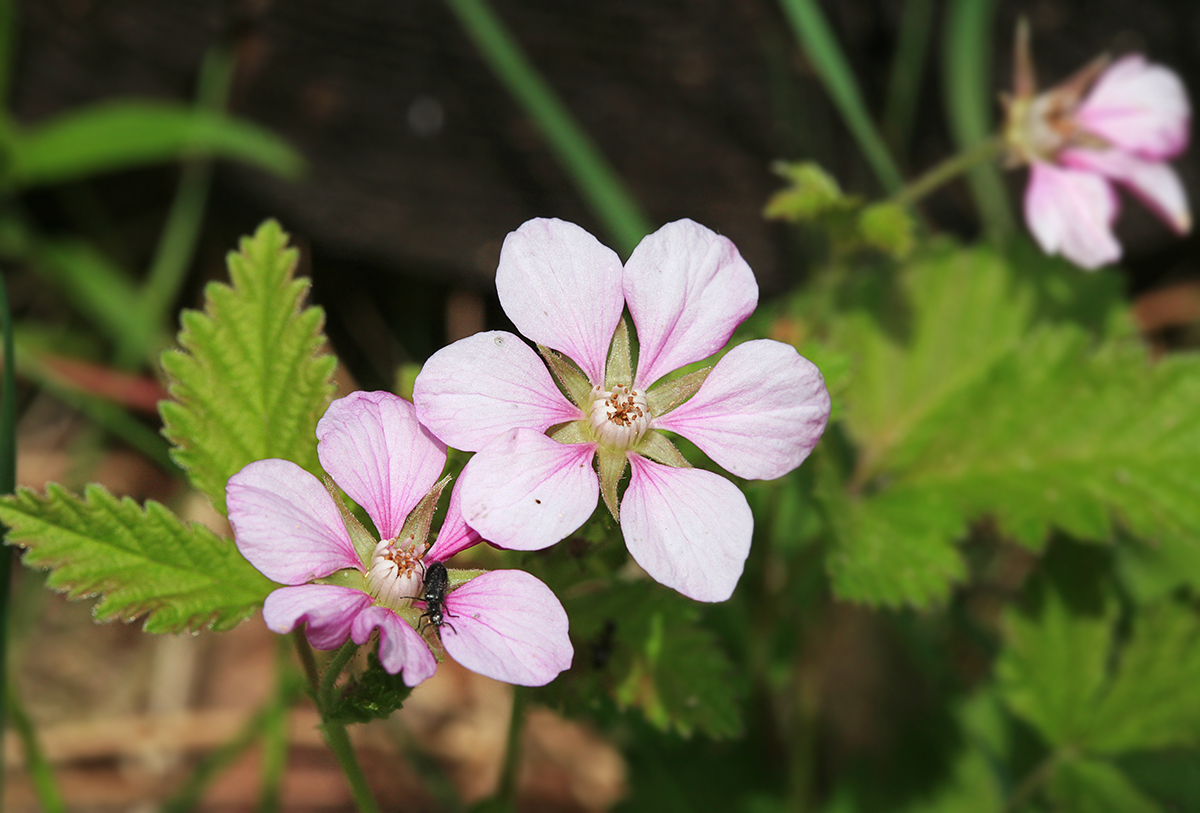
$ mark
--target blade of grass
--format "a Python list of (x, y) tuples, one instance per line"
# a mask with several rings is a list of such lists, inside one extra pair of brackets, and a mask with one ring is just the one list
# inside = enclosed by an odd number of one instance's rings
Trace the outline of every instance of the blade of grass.
[[(183, 164), (180, 180), (151, 264), (147, 280), (137, 301), (136, 329), (127, 332), (117, 347), (116, 364), (122, 367), (132, 366), (157, 354), (156, 339), (165, 331), (168, 314), (178, 294), (194, 255), (204, 218), (212, 174), (212, 160), (194, 159)], [(207, 54), (200, 75), (197, 103), (197, 110), (220, 111), (225, 106), (235, 67), (233, 50), (219, 45)]]
[(854, 76), (824, 16), (815, 0), (781, 0), (783, 9), (792, 28), (843, 119), (885, 191), (890, 195), (898, 192), (903, 184), (901, 173), (869, 115)]
[[(15, 491), (16, 477), (16, 403), (15, 356), (12, 320), (4, 280), (0, 275), (0, 317), (2, 321), (3, 349), (2, 392), (0, 396), (0, 494), (9, 494)], [(11, 595), (13, 551), (5, 545), (0, 551), (0, 677), (8, 687), (8, 638)], [(0, 701), (0, 742), (3, 738), (9, 711), (8, 691)], [(3, 750), (0, 748), (0, 806), (4, 797), (5, 768)], [(7, 528), (0, 526), (0, 534), (7, 536)]]
[(446, 0), (495, 74), (538, 126), (558, 159), (594, 212), (602, 221), (621, 252), (627, 256), (642, 238), (651, 231), (650, 222), (597, 147), (523, 53), (510, 33), (484, 0)]
[(898, 42), (891, 72), (891, 80), (885, 109), (883, 130), (896, 153), (903, 157), (908, 153), (919, 96), (921, 79), (924, 71), (933, 18), (934, 0), (906, 0), (898, 36)]
[[(951, 130), (960, 150), (967, 151), (988, 140), (992, 133), (991, 111), (994, 99), (990, 78), (992, 30), (995, 7), (994, 0), (951, 0), (943, 32), (943, 96)], [(993, 242), (1002, 243), (1013, 230), (1014, 225), (1007, 195), (999, 168), (993, 163), (980, 163), (968, 171), (969, 184), (986, 233)]]
[(67, 808), (58, 787), (50, 764), (40, 746), (35, 727), (16, 696), (11, 680), (7, 686), (5, 701), (10, 711), (12, 726), (16, 732), (24, 753), (26, 765), (40, 809), (46, 813), (65, 813)]

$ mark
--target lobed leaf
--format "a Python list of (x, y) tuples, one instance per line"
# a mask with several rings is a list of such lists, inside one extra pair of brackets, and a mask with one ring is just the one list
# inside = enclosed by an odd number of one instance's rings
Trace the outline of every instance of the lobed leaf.
[(322, 352), (324, 312), (318, 307), (299, 308), (310, 282), (293, 278), (298, 253), (287, 247), (288, 237), (275, 221), (267, 221), (228, 258), (232, 286), (214, 282), (207, 285), (205, 311), (184, 311), (179, 342), (182, 349), (166, 351), (161, 359), (173, 400), (160, 403), (165, 435), (177, 447), (171, 452), (197, 489), (208, 495), (220, 511), (225, 512), (225, 487), (229, 477), (254, 460), (276, 457), (293, 461), (316, 474), (319, 470), (316, 454), (315, 426), (332, 397), (335, 358)]
[(245, 561), (232, 543), (195, 524), (184, 524), (160, 503), (148, 502), (143, 509), (129, 498), (119, 499), (97, 484), (88, 485), (82, 498), (52, 483), (43, 497), (25, 488), (0, 499), (0, 521), (9, 526), (8, 543), (26, 548), (24, 564), (51, 569), (46, 584), (73, 599), (102, 594), (94, 612), (97, 620), (132, 619), (145, 615), (145, 631), (155, 633), (193, 631), (206, 627), (228, 630), (252, 614), (275, 585)]

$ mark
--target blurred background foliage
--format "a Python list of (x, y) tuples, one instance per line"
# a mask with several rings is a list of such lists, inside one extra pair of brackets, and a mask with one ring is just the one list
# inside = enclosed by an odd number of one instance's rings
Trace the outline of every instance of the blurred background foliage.
[[(626, 256), (644, 231), (687, 216), (731, 237), (757, 273), (765, 302), (744, 332), (792, 342), (822, 367), (834, 396), (834, 422), (811, 461), (779, 482), (746, 484), (757, 522), (755, 549), (734, 601), (709, 608), (637, 581), (597, 595), (569, 591), (584, 567), (611, 573), (625, 560), (602, 521), (547, 553), (512, 557), (562, 591), (577, 647), (576, 668), (533, 698), (589, 722), (625, 757), (628, 810), (851, 811), (1200, 810), (1200, 627), (1194, 605), (1200, 573), (1200, 432), (1189, 423), (1200, 403), (1200, 367), (1186, 350), (1200, 310), (1197, 237), (1178, 240), (1135, 206), (1117, 226), (1128, 256), (1121, 269), (1089, 275), (1038, 254), (1020, 235), (1022, 176), (987, 166), (923, 199), (912, 223), (866, 205), (992, 131), (1011, 69), (1011, 38), (1018, 15), (1029, 17), (1041, 80), (1050, 85), (1101, 52), (1143, 51), (1200, 89), (1200, 6), (1180, 1), (802, 0), (432, 3), (236, 0), (43, 0), (2, 4), (0, 260), (16, 325), (23, 439), (34, 436), (45, 392), (98, 428), (71, 435), (72, 464), (56, 478), (74, 486), (97, 475), (98, 449), (129, 446), (177, 477), (157, 424), (158, 352), (171, 340), (180, 307), (199, 307), (205, 281), (226, 278), (224, 254), (269, 215), (296, 239), (347, 388), (398, 388), (431, 351), (477, 329), (506, 326), (490, 281), (504, 235), (532, 216), (577, 221)], [(166, 476), (126, 489), (139, 496), (179, 497)], [(1188, 190), (1200, 189), (1192, 152), (1178, 164)], [(426, 779), (445, 808), (457, 795)], [(431, 777), (430, 758), (406, 751)]]

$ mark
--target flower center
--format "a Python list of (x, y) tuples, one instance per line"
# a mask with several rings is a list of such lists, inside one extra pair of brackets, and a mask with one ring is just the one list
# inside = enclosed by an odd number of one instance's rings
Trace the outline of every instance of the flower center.
[(367, 591), (377, 603), (394, 610), (402, 609), (408, 605), (408, 599), (419, 595), (424, 569), (421, 561), (426, 551), (426, 545), (410, 542), (407, 546), (401, 547), (398, 539), (380, 541), (374, 551), (367, 577)]
[(604, 391), (598, 386), (593, 387), (591, 393), (592, 400), (589, 415), (590, 424), (597, 438), (604, 446), (619, 451), (633, 448), (649, 428), (651, 417), (644, 393), (619, 384), (610, 391)]

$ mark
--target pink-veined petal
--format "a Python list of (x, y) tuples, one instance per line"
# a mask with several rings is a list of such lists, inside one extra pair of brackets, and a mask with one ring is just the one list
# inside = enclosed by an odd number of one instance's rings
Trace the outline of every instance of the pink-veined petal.
[(694, 396), (676, 409), (652, 421), (652, 428), (672, 430), (692, 441), (715, 462), (739, 477), (762, 479), (778, 478), (800, 465), (819, 441), (830, 415), (830, 397), (819, 369), (789, 345), (766, 339), (746, 342), (733, 348), (718, 362)]
[(528, 221), (507, 236), (502, 247), (496, 275), (497, 292), (503, 309), (520, 332), (535, 342), (560, 351), (576, 362), (594, 384), (601, 382), (608, 350), (624, 305), (621, 288), (622, 269), (619, 257), (580, 226), (560, 220), (539, 218)]
[(429, 358), (414, 383), (414, 400), (418, 417), (435, 435), (454, 448), (476, 452), (496, 437), (516, 427), (524, 427), (543, 432), (552, 425), (581, 418), (582, 412), (562, 395), (541, 358), (520, 337), (508, 332), (495, 331), (476, 334), (445, 347)]
[(479, 674), (512, 684), (531, 686), (543, 686), (571, 665), (573, 650), (568, 634), (568, 617), (559, 600), (544, 583), (524, 571), (500, 570), (482, 574), (449, 593), (446, 598), (447, 622), (440, 629), (442, 643), (448, 654), (462, 665)]
[(287, 634), (301, 623), (306, 623), (306, 636), (313, 647), (322, 650), (331, 650), (339, 647), (347, 641), (355, 618), (372, 603), (371, 597), (362, 591), (345, 587), (321, 584), (314, 584), (280, 588), (268, 595), (263, 605), (263, 616), (266, 626), (276, 633)]
[(722, 349), (736, 328), (756, 308), (758, 293), (756, 278), (731, 241), (688, 219), (672, 222), (641, 240), (624, 267), (623, 291), (636, 329), (639, 346), (638, 366), (634, 387), (645, 389), (665, 374), (709, 356)]
[(628, 548), (635, 561), (655, 580), (695, 600), (710, 602), (724, 601), (730, 597), (741, 575), (750, 547), (753, 528), (753, 517), (745, 497), (735, 485), (720, 475), (702, 469), (666, 467), (631, 453), (631, 479), (620, 506), (621, 527)]
[(462, 515), (460, 486), (457, 482), (452, 490), (447, 510), (441, 527), (434, 543), (426, 554), (424, 561), (428, 563), (447, 560), (456, 554), (482, 541), (480, 534), (467, 525)]
[(334, 501), (321, 483), (312, 475), (291, 461), (267, 459), (250, 463), (229, 479), (226, 489), (228, 515), (238, 549), (249, 562), (270, 579), (285, 584), (298, 585), (346, 568), (365, 569), (356, 553)]
[(1030, 178), (1025, 197), (1025, 215), (1027, 224), (1042, 249), (1049, 254), (1061, 254), (1079, 266), (1090, 270), (1119, 259), (1121, 248), (1111, 230), (1118, 208), (1115, 193), (1107, 181), (1099, 175), (1037, 162), (1030, 169)]
[(1182, 234), (1190, 231), (1192, 221), (1185, 190), (1177, 173), (1167, 163), (1146, 160), (1119, 150), (1095, 150), (1073, 149), (1062, 152), (1059, 157), (1062, 163), (1072, 168), (1101, 174), (1124, 185), (1152, 211), (1177, 232)]
[(401, 673), (404, 683), (410, 687), (414, 687), (433, 675), (437, 667), (437, 662), (428, 645), (416, 631), (389, 609), (379, 606), (372, 606), (359, 613), (352, 626), (351, 639), (360, 646), (368, 641), (374, 629), (379, 628), (379, 659), (385, 670), (392, 674)]
[(599, 492), (598, 478), (592, 466), (596, 444), (562, 444), (532, 430), (516, 429), (493, 441), (470, 460), (460, 476), (459, 487), (462, 493), (462, 513), (467, 523), (485, 539), (499, 547), (521, 550), (538, 550), (556, 543), (581, 526), (596, 508)]
[(1116, 61), (1101, 75), (1074, 117), (1086, 130), (1101, 137), (1114, 146), (1153, 159), (1171, 158), (1183, 151), (1189, 141), (1190, 105), (1186, 91), (1178, 75), (1163, 66), (1149, 63), (1140, 54), (1133, 54)]
[(398, 535), (409, 513), (437, 481), (445, 465), (446, 446), (418, 422), (413, 405), (393, 393), (358, 391), (332, 402), (317, 425), (318, 455), (322, 467), (345, 492), (369, 514), (382, 539), (392, 539)]

